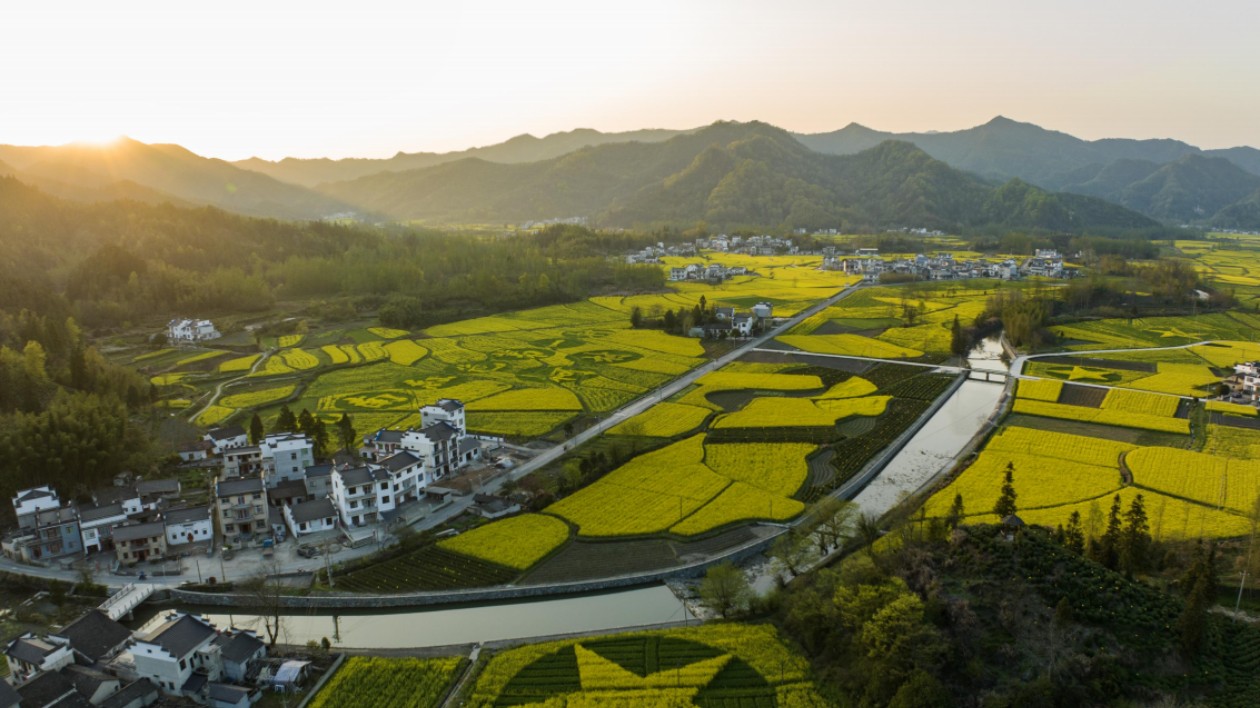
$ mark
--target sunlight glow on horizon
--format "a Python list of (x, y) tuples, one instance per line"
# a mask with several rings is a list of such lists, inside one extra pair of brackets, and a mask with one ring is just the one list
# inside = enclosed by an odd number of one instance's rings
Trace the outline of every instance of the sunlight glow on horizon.
[(916, 0), (880, 5), (839, 0), (781, 0), (773, 5), (747, 0), (645, 1), (594, 5), (566, 0), (407, 5), (370, 0), (355, 4), (223, 1), (206, 10), (142, 0), (121, 6), (81, 2), (0, 10), (7, 31), (0, 55), (0, 143), (26, 145), (106, 142), (121, 134), (147, 143), (174, 143), (212, 157), (389, 157), (397, 152), (446, 151), (496, 143), (524, 133), (540, 136), (584, 127), (605, 131), (698, 127), (719, 120), (761, 120), (795, 132), (825, 132), (854, 122), (892, 132), (964, 129), (1003, 115), (1088, 139), (1108, 137), (1173, 138), (1207, 148), (1260, 144), (1260, 57), (1249, 39), (1260, 22), (1260, 5), (1228, 1), (1201, 7), (1123, 0), (1103, 5), (1077, 0), (1036, 7), (982, 0), (945, 4)]

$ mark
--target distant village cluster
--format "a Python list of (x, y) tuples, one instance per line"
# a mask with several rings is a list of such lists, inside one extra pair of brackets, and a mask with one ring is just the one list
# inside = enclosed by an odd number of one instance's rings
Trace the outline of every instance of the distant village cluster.
[(166, 335), (168, 342), (175, 344), (191, 344), (220, 338), (221, 334), (210, 320), (202, 319), (177, 318), (170, 321), (167, 326)]
[[(862, 276), (866, 281), (878, 281), (887, 274), (922, 280), (947, 280), (977, 278), (1017, 279), (1026, 277), (1070, 278), (1076, 275), (1076, 269), (1065, 266), (1063, 254), (1051, 249), (1037, 249), (1033, 256), (1022, 260), (1008, 259), (998, 262), (982, 260), (956, 260), (952, 253), (918, 254), (913, 257), (883, 258), (877, 248), (859, 248), (849, 251), (833, 246), (807, 251), (801, 249), (791, 239), (765, 235), (747, 237), (722, 235), (669, 246), (662, 242), (625, 255), (628, 264), (659, 264), (662, 257), (695, 257), (703, 250), (750, 255), (818, 255), (823, 257), (822, 269)], [(696, 263), (670, 268), (669, 281), (692, 280), (718, 282), (731, 277), (750, 274), (745, 266), (728, 267), (714, 263)]]
[(918, 254), (912, 258), (882, 259), (877, 248), (858, 248), (850, 258), (833, 253), (824, 253), (823, 268), (861, 276), (868, 281), (878, 281), (888, 273), (921, 280), (951, 280), (977, 278), (990, 278), (1014, 280), (1024, 277), (1068, 278), (1074, 276), (1076, 270), (1065, 267), (1063, 257), (1058, 251), (1038, 249), (1033, 256), (1020, 261), (1009, 259), (998, 262), (975, 260), (955, 260), (952, 253), (940, 253), (933, 255)]
[(1260, 361), (1251, 361), (1235, 365), (1233, 375), (1225, 379), (1224, 383), (1229, 391), (1222, 399), (1231, 402), (1254, 405), (1260, 407)]

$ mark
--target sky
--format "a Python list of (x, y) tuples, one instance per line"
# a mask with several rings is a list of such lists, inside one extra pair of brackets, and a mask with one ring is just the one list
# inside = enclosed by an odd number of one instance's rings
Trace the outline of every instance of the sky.
[(4, 2), (0, 25), (0, 143), (30, 145), (102, 140), (124, 135), (146, 142), (172, 142), (213, 157), (385, 157), (400, 151), (445, 151), (495, 143), (522, 133), (540, 135), (582, 127), (609, 131), (695, 127), (719, 120), (761, 120), (796, 132), (825, 132), (853, 122), (888, 131), (955, 130), (980, 125), (998, 114), (1083, 137), (1177, 138), (1205, 148), (1260, 144), (1260, 53), (1255, 46), (1260, 3), (1238, 0), (1194, 4), (1159, 0), (1059, 0), (1043, 3), (978, 0), (885, 0), (870, 3), (841, 0), (693, 0), (513, 1), (311, 2), (223, 0), (196, 4), (130, 0), (114, 2)]

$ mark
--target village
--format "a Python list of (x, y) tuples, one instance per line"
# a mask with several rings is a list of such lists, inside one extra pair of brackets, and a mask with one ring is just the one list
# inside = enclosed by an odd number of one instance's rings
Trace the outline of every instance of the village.
[[(288, 540), (292, 559), (316, 558), (316, 566), (326, 563), (330, 549), (358, 550), (357, 556), (376, 551), (389, 532), (447, 506), (466, 491), (438, 485), (464, 471), (482, 468), (487, 478), (493, 471), (484, 458), (498, 442), (467, 434), (463, 402), (445, 399), (420, 409), (421, 426), (405, 430), (379, 430), (363, 437), (357, 456), (339, 454), (334, 461), (315, 463), (312, 441), (297, 433), (270, 434), (252, 446), (241, 426), (218, 428), (180, 449), (184, 464), (203, 465), (215, 471), (208, 505), (182, 505), (187, 493), (175, 479), (119, 479), (115, 486), (92, 492), (92, 504), (77, 504), (47, 485), (22, 490), (11, 499), (19, 527), (3, 539), (4, 556), (25, 565), (53, 567), (101, 568), (143, 584), (148, 575), (186, 574), (185, 558), (206, 560), (206, 576), (197, 560), (198, 583), (213, 585), (228, 578), (210, 575), (236, 553), (247, 554), (232, 566), (239, 577), (250, 567), (265, 574), (285, 571), (274, 552)], [(0, 684), (0, 706), (84, 704), (122, 708), (150, 705), (161, 696), (222, 708), (253, 705), (265, 690), (290, 691), (304, 680), (308, 662), (268, 657), (267, 646), (252, 630), (221, 629), (196, 614), (172, 611), (136, 633), (116, 621), (131, 612), (133, 603), (119, 602), (135, 584), (126, 584), (116, 596), (57, 631), (25, 634), (5, 646), (10, 678)], [(503, 497), (475, 494), (467, 509), (473, 514), (495, 519), (521, 511), (518, 503)]]
[[(976, 278), (1015, 280), (1026, 277), (1040, 277), (1060, 279), (1076, 277), (1078, 270), (1065, 265), (1064, 255), (1054, 249), (1036, 249), (1032, 256), (1022, 259), (983, 260), (979, 259), (956, 260), (952, 253), (918, 254), (912, 257), (883, 258), (878, 248), (858, 248), (847, 251), (834, 246), (826, 246), (816, 251), (803, 251), (792, 239), (765, 235), (747, 237), (722, 235), (698, 239), (694, 242), (668, 246), (661, 242), (626, 255), (628, 264), (659, 264), (662, 257), (695, 257), (704, 251), (755, 256), (776, 255), (822, 255), (821, 269), (862, 276), (866, 282), (914, 280), (956, 280)], [(726, 266), (710, 261), (669, 267), (668, 278), (671, 282), (690, 281), (720, 282), (728, 278), (753, 274), (744, 266)]]

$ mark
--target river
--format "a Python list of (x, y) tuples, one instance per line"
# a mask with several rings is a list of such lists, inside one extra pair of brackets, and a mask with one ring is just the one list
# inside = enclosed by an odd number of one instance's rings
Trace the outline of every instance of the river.
[[(1003, 383), (968, 379), (942, 406), (888, 463), (882, 472), (855, 497), (854, 501), (863, 513), (878, 517), (893, 507), (905, 496), (913, 493), (951, 464), (965, 446), (983, 427), (998, 405), (1003, 392)], [(968, 361), (973, 370), (1007, 371), (1007, 365), (1001, 360), (1002, 346), (995, 337), (983, 341), (969, 354)]]
[[(664, 584), (627, 590), (538, 600), (386, 612), (348, 610), (335, 614), (325, 611), (284, 615), (279, 642), (300, 646), (327, 637), (337, 647), (391, 649), (442, 646), (570, 633), (611, 630), (695, 619)], [(265, 637), (261, 616), (248, 613), (225, 613), (222, 607), (201, 607), (191, 606), (178, 609), (201, 614), (221, 628), (232, 626), (254, 630)], [(167, 608), (153, 608), (153, 615), (138, 617), (138, 624), (143, 632), (159, 623)]]

